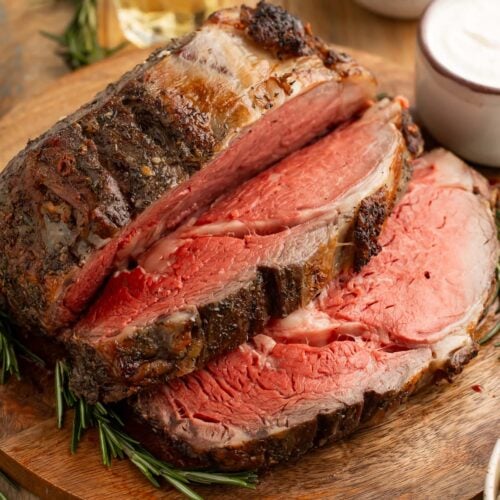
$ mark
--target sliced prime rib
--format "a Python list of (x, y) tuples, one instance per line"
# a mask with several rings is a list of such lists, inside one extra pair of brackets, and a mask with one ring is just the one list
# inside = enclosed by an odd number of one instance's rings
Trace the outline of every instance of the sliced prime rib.
[(407, 167), (411, 157), (405, 139), (412, 132), (403, 127), (408, 124), (403, 101), (384, 100), (371, 107), (355, 122), (340, 128), (311, 145), (294, 153), (217, 202), (205, 213), (159, 241), (139, 258), (140, 266), (114, 275), (88, 313), (67, 336), (73, 367), (72, 388), (89, 400), (118, 400), (145, 386), (189, 373), (215, 356), (233, 349), (261, 330), (270, 318), (282, 317), (309, 303), (342, 268), (362, 266), (378, 251), (376, 239), (398, 193), (407, 180)]
[(364, 108), (375, 93), (375, 82), (371, 74), (344, 54), (334, 52), (313, 35), (300, 21), (280, 8), (261, 2), (256, 9), (244, 7), (217, 12), (196, 32), (156, 51), (143, 63), (110, 86), (89, 103), (33, 141), (9, 163), (0, 178), (0, 287), (14, 319), (22, 326), (54, 335), (74, 321), (107, 276), (133, 258), (154, 240), (174, 229), (184, 218), (210, 204), (214, 199)]
[(299, 455), (312, 448), (348, 435), (377, 412), (393, 406), (439, 374), (449, 376), (459, 372), (478, 350), (472, 336), (493, 287), (499, 249), (487, 182), (449, 153), (440, 150), (430, 154), (415, 165), (415, 175), (406, 194), (389, 218), (380, 238), (382, 250), (358, 275), (348, 274), (332, 282), (319, 300), (279, 321), (238, 349), (210, 363), (203, 369), (138, 395), (133, 403), (136, 419), (131, 428), (156, 454), (175, 464), (233, 470), (263, 468)]

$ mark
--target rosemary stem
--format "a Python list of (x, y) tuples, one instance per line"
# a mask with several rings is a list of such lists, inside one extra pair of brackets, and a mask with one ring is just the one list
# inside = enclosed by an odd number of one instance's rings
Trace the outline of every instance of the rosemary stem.
[(258, 477), (253, 473), (227, 474), (179, 470), (162, 461), (157, 459), (142, 447), (139, 442), (127, 435), (123, 430), (123, 421), (113, 409), (101, 403), (90, 405), (83, 400), (76, 397), (69, 387), (68, 381), (69, 369), (64, 361), (58, 361), (55, 372), (56, 378), (56, 400), (58, 407), (57, 415), (58, 423), (62, 421), (65, 406), (74, 408), (74, 412), (71, 443), (71, 452), (75, 452), (85, 429), (92, 427), (97, 427), (102, 463), (107, 466), (111, 465), (113, 458), (128, 458), (149, 481), (156, 487), (160, 487), (160, 479), (163, 479), (188, 498), (195, 500), (201, 500), (200, 496), (190, 488), (190, 483), (205, 484), (219, 484), (249, 488), (254, 488)]
[(126, 42), (109, 49), (102, 47), (99, 43), (97, 33), (97, 0), (74, 0), (75, 10), (73, 17), (62, 35), (57, 35), (43, 31), (40, 31), (42, 35), (47, 37), (56, 42), (60, 47), (59, 53), (66, 63), (73, 70), (92, 63), (109, 56), (113, 54), (125, 46)]

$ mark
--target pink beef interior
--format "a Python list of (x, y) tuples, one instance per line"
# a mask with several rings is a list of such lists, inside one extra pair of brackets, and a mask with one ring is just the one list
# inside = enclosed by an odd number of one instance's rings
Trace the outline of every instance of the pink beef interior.
[[(280, 164), (241, 186), (233, 195), (220, 202), (198, 219), (196, 226), (203, 226), (203, 233), (220, 230), (215, 224), (232, 221), (240, 223), (246, 232), (269, 233), (278, 231), (285, 227), (292, 227), (318, 215), (329, 209), (331, 204), (343, 196), (365, 176), (369, 175), (382, 160), (388, 150), (394, 146), (394, 130), (384, 123), (393, 111), (393, 106), (374, 116), (370, 113), (367, 118), (342, 129), (321, 140), (313, 147), (306, 148), (293, 154)], [(200, 229), (196, 227), (191, 234)], [(336, 167), (333, 172), (332, 165)]]
[(161, 419), (178, 438), (196, 441), (199, 446), (227, 446), (255, 436), (264, 425), (270, 433), (293, 426), (312, 418), (319, 413), (359, 402), (366, 391), (371, 390), (381, 394), (404, 386), (414, 376), (424, 369), (431, 357), (431, 350), (425, 348), (402, 352), (388, 353), (383, 351), (379, 344), (359, 341), (332, 342), (322, 348), (300, 344), (275, 344), (271, 338), (264, 335), (257, 335), (253, 345), (246, 345), (203, 370), (173, 381), (156, 392), (155, 400)]
[(294, 241), (302, 231), (311, 230), (307, 223), (320, 217), (333, 222), (343, 210), (342, 203), (352, 195), (360, 197), (366, 187), (362, 184), (377, 172), (384, 172), (384, 163), (390, 162), (400, 144), (400, 134), (391, 121), (400, 111), (400, 105), (394, 102), (370, 110), (355, 124), (334, 132), (312, 145), (286, 158), (275, 166), (250, 181), (221, 201), (199, 219), (195, 226), (182, 227), (170, 236), (161, 240), (140, 258), (141, 267), (115, 275), (87, 316), (78, 326), (77, 331), (96, 337), (117, 335), (126, 325), (134, 326), (146, 324), (162, 314), (172, 313), (183, 308), (210, 301), (219, 290), (227, 293), (228, 288), (255, 271), (255, 266), (278, 260), (286, 241), (281, 231), (285, 231), (289, 240)]
[[(474, 189), (486, 194), (488, 189), (484, 180), (450, 156), (438, 157), (439, 163), (432, 163), (436, 155), (429, 155), (425, 161), (417, 162), (414, 178), (407, 193), (388, 221), (380, 239), (383, 251), (364, 267), (358, 275), (343, 277), (329, 287), (318, 314), (308, 310), (308, 317), (318, 325), (316, 343), (328, 342), (331, 336), (354, 332), (367, 338), (380, 337), (385, 341), (407, 346), (427, 345), (437, 342), (482, 311), (485, 295), (489, 292), (497, 255), (495, 228), (485, 205), (485, 199), (474, 194)], [(291, 316), (288, 321), (287, 337), (301, 336), (300, 331), (304, 327), (294, 323), (298, 318)], [(304, 334), (310, 339), (311, 330), (307, 328)]]
[(246, 129), (208, 165), (148, 208), (117, 237), (92, 256), (66, 294), (64, 301), (65, 306), (76, 313), (80, 311), (114, 265), (124, 264), (131, 257), (137, 256), (163, 234), (174, 228), (187, 216), (206, 206), (211, 200), (251, 177), (272, 163), (304, 145), (325, 131), (329, 126), (343, 121), (364, 106), (372, 88), (367, 85), (342, 84), (330, 81), (319, 85), (265, 115), (258, 123)]
[[(466, 336), (481, 314), (490, 288), (498, 253), (494, 224), (485, 198), (474, 193), (489, 194), (485, 181), (450, 154), (439, 151), (416, 163), (416, 173), (409, 190), (389, 220), (382, 234), (383, 250), (359, 274), (333, 282), (325, 295), (305, 310), (300, 310), (279, 321), (239, 349), (211, 363), (204, 369), (168, 383), (149, 394), (139, 395), (140, 410), (169, 431), (170, 437), (190, 444), (193, 450), (238, 445), (245, 441), (271, 434), (308, 420), (323, 412), (330, 412), (343, 404), (353, 404), (362, 400), (364, 392), (373, 391), (382, 394), (392, 390), (402, 391), (432, 360), (435, 343), (446, 336), (459, 333)], [(451, 178), (444, 175), (451, 165), (454, 169)]]

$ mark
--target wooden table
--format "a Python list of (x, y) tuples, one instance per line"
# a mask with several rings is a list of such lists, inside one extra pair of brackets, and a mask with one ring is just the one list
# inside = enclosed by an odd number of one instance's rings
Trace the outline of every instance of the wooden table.
[[(70, 2), (56, 2), (49, 0), (0, 0), (0, 116), (24, 98), (38, 94), (55, 80), (69, 71), (55, 51), (55, 44), (40, 34), (40, 29), (60, 34), (70, 19), (72, 10)], [(416, 22), (390, 20), (375, 15), (359, 7), (351, 0), (289, 0), (281, 1), (292, 11), (311, 23), (315, 32), (328, 41), (374, 53), (396, 62), (408, 69), (413, 69), (414, 61)], [(99, 7), (99, 17), (101, 21), (100, 37), (104, 44), (114, 45), (121, 36), (116, 30), (117, 24), (113, 16), (112, 0), (101, 0)], [(10, 500), (15, 499), (30, 500), (35, 498), (26, 491), (12, 489), (0, 476), (0, 492), (4, 492)]]

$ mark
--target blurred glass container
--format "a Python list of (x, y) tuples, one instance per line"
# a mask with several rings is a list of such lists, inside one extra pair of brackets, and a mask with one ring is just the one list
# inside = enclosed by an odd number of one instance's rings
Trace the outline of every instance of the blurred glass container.
[(128, 40), (139, 47), (144, 47), (165, 42), (175, 37), (181, 36), (197, 28), (209, 14), (218, 9), (239, 2), (230, 2), (223, 0), (115, 0), (118, 18), (123, 33)]

